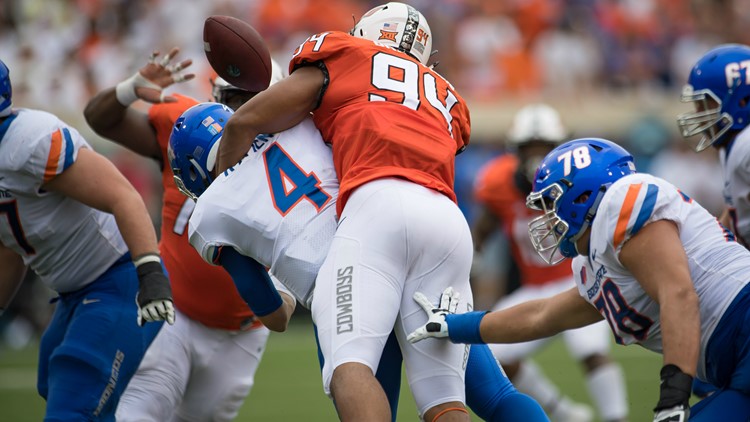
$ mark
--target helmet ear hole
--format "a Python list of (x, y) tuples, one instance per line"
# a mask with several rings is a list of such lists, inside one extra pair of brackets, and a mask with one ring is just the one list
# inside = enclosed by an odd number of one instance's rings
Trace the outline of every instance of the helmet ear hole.
[(591, 197), (592, 191), (586, 191), (577, 197), (574, 201), (575, 204), (581, 204), (586, 202)]
[(189, 170), (189, 176), (191, 181), (196, 181), (198, 178), (198, 174), (196, 171), (194, 166), (191, 166)]

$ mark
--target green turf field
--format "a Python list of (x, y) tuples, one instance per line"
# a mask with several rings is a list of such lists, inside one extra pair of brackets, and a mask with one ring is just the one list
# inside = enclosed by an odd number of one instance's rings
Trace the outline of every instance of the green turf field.
[[(332, 405), (323, 394), (312, 332), (309, 323), (303, 316), (296, 321), (285, 334), (272, 333), (267, 349), (256, 377), (256, 384), (237, 419), (239, 421), (287, 421), (299, 419), (313, 422), (337, 420)], [(42, 421), (44, 402), (36, 395), (35, 378), (36, 347), (21, 351), (0, 350), (0, 422)], [(658, 398), (658, 373), (661, 363), (661, 357), (636, 346), (625, 347), (613, 345), (613, 355), (623, 365), (626, 375), (631, 413), (630, 421), (652, 420), (651, 410)], [(536, 358), (548, 374), (569, 396), (579, 401), (589, 402), (585, 385), (578, 366), (568, 355), (561, 342), (555, 341)], [(398, 421), (417, 421), (416, 410), (404, 381), (398, 416)]]

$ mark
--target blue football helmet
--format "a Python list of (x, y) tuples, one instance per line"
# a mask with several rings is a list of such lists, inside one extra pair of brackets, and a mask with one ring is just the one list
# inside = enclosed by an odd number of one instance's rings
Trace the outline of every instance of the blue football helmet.
[(173, 172), (176, 185), (181, 192), (195, 201), (213, 181), (213, 172), (221, 136), (226, 123), (233, 113), (229, 107), (218, 103), (202, 103), (193, 106), (184, 112), (176, 121), (171, 134), (167, 151), (169, 162)]
[(687, 82), (682, 91), (681, 101), (694, 103), (695, 111), (684, 113), (676, 118), (683, 137), (702, 136), (695, 149), (698, 153), (712, 145), (720, 146), (729, 140), (727, 131), (744, 129), (750, 122), (750, 74), (747, 70), (750, 66), (750, 47), (738, 44), (723, 44), (709, 51), (693, 66)]
[(12, 101), (12, 88), (10, 79), (9, 74), (9, 70), (5, 64), (0, 59), (0, 117), (5, 117), (11, 113)]
[(625, 175), (635, 173), (635, 167), (632, 155), (623, 148), (608, 140), (596, 138), (583, 138), (567, 142), (554, 149), (544, 158), (536, 173), (533, 191), (527, 196), (527, 207), (544, 213), (529, 222), (529, 233), (533, 246), (542, 258), (549, 264), (557, 264), (567, 257), (571, 258), (579, 255), (575, 243), (592, 223), (603, 195), (611, 184)]

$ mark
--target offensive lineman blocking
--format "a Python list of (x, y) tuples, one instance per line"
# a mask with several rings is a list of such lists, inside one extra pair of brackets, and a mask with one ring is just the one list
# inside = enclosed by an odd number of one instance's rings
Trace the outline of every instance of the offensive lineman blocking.
[[(538, 253), (550, 263), (571, 257), (576, 286), (551, 298), (527, 302), (502, 311), (431, 317), (438, 320), (437, 328), (424, 326), (410, 335), (410, 342), (429, 337), (450, 337), (451, 341), (465, 343), (497, 342), (504, 343), (532, 340), (606, 319), (619, 344), (637, 344), (663, 355), (660, 396), (655, 409), (654, 421), (713, 421), (746, 421), (750, 416), (750, 307), (750, 252), (736, 242), (733, 235), (702, 207), (666, 181), (644, 173), (636, 173), (632, 155), (608, 140), (590, 138), (570, 141), (553, 150), (540, 165), (528, 205), (545, 213), (529, 224), (529, 232)], [(689, 401), (694, 377), (718, 387), (717, 391), (690, 408)]]
[[(575, 285), (569, 263), (547, 264), (536, 252), (528, 236), (528, 223), (539, 213), (525, 207), (525, 198), (531, 191), (535, 172), (540, 162), (550, 151), (563, 142), (568, 134), (557, 111), (546, 104), (538, 103), (525, 106), (517, 112), (507, 136), (507, 145), (514, 152), (503, 155), (489, 162), (478, 174), (475, 189), (475, 199), (482, 207), (473, 229), (475, 248), (479, 249), (490, 232), (500, 227), (508, 240), (511, 254), (519, 270), (521, 287), (500, 299), (492, 310), (503, 309), (527, 301), (551, 296), (564, 291)], [(569, 421), (584, 422), (594, 420), (593, 412), (589, 406), (574, 402), (553, 384), (530, 357), (555, 338), (561, 338), (571, 356), (579, 362), (583, 370), (589, 394), (603, 420), (609, 422), (627, 420), (628, 409), (626, 389), (621, 368), (609, 356), (611, 337), (607, 324), (603, 321), (583, 328), (565, 331), (558, 336), (525, 343), (490, 345), (491, 349), (516, 387), (537, 400), (545, 409), (553, 421)]]

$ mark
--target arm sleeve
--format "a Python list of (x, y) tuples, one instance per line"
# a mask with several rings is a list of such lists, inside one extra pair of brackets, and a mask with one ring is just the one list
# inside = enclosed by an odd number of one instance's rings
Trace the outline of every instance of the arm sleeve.
[(221, 265), (231, 276), (240, 295), (257, 316), (265, 316), (277, 310), (284, 302), (265, 268), (252, 258), (242, 255), (231, 247), (223, 247), (220, 252), (218, 260)]

